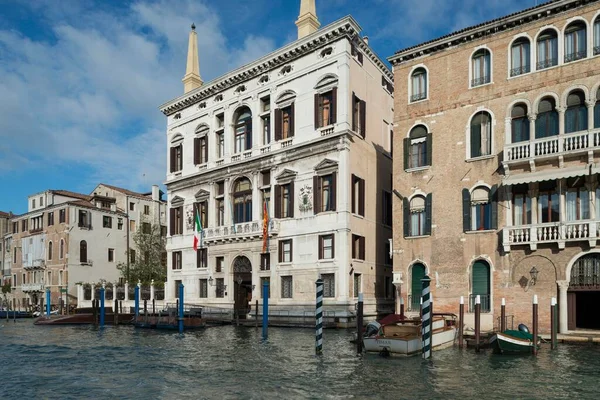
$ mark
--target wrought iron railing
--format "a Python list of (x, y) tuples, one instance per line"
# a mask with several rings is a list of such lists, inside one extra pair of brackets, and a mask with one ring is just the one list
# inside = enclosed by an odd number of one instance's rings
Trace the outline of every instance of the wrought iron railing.
[(581, 59), (585, 58), (587, 55), (586, 49), (581, 51), (574, 52), (567, 54), (565, 54), (565, 63)]
[(484, 313), (486, 313), (490, 312), (490, 295), (480, 295), (472, 294), (470, 295), (469, 296), (469, 308), (468, 312), (470, 313), (474, 313), (475, 311), (475, 305), (476, 297), (479, 296), (480, 298), (480, 311)]
[(420, 311), (421, 303), (421, 298), (419, 295), (413, 296), (408, 294), (408, 298), (407, 311)]
[(490, 76), (488, 75), (486, 75), (481, 77), (472, 79), (471, 86), (474, 87), (489, 83), (490, 83)]
[(530, 72), (530, 66), (528, 65), (525, 65), (511, 69), (510, 74), (511, 78), (512, 77), (524, 74)]
[(414, 102), (425, 99), (427, 96), (426, 92), (422, 92), (420, 93), (419, 93), (411, 95), (410, 101), (413, 102)]
[(554, 58), (548, 58), (537, 62), (537, 70), (539, 70), (547, 68), (554, 66), (558, 64), (558, 60), (555, 56)]

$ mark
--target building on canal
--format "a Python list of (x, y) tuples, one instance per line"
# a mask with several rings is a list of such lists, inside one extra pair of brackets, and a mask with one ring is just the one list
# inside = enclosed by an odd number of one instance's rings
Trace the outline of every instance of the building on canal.
[[(51, 290), (52, 304), (58, 304), (61, 298), (70, 304), (76, 304), (77, 290), (76, 283), (118, 282), (121, 276), (116, 264), (128, 262), (126, 255), (130, 254), (130, 262), (135, 262), (135, 246), (132, 238), (137, 229), (146, 229), (153, 224), (160, 224), (166, 232), (166, 204), (162, 199), (158, 186), (153, 186), (151, 193), (138, 193), (106, 184), (99, 184), (90, 195), (61, 190), (49, 190), (28, 196), (28, 213), (11, 217), (7, 250), (10, 263), (12, 290), (11, 297), (22, 306), (37, 304), (47, 287)], [(127, 252), (128, 245), (131, 251)]]
[[(388, 247), (391, 236), (391, 133), (393, 110), (391, 72), (368, 45), (368, 38), (359, 36), (361, 28), (352, 17), (345, 17), (320, 29), (314, 1), (302, 0), (296, 41), (205, 84), (200, 77), (196, 32), (191, 27), (183, 95), (160, 106), (167, 119), (168, 167), (167, 180), (169, 215), (167, 300), (175, 301), (177, 284), (185, 284), (185, 302), (245, 311), (249, 302), (262, 301), (261, 286), (269, 281), (271, 309), (289, 315), (302, 315), (314, 309), (315, 282), (320, 276), (325, 282), (324, 307), (342, 323), (353, 317), (358, 293), (364, 292), (366, 314), (393, 308), (392, 270)], [(203, 235), (199, 251), (193, 250), (194, 218), (197, 212), (201, 216)]]
[(4, 212), (0, 211), (0, 267), (1, 279), (0, 283), (4, 284), (6, 280), (10, 278), (10, 263), (7, 264), (6, 260), (7, 256), (6, 255), (10, 250), (10, 246), (7, 235), (9, 230), (11, 214)]
[(400, 198), (394, 201), (394, 271), (403, 274), (402, 295), (411, 310), (418, 310), (419, 279), (426, 273), (431, 275), (435, 309), (456, 312), (460, 296), (465, 296), (470, 319), (475, 296), (480, 294), (483, 313), (482, 324), (487, 327), (498, 326), (502, 298), (506, 298), (508, 315), (514, 316), (514, 324), (530, 324), (532, 295), (539, 295), (541, 330), (549, 330), (550, 297), (558, 297), (561, 332), (585, 328), (600, 329), (596, 306), (600, 298), (600, 107), (600, 2), (596, 0), (561, 0), (550, 2), (469, 28), (399, 51), (390, 57), (396, 82), (394, 130), (395, 134), (394, 187)]

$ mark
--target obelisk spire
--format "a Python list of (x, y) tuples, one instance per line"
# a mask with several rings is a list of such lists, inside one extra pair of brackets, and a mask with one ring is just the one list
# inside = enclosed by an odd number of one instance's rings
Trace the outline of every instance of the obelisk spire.
[(194, 24), (192, 24), (189, 36), (188, 51), (187, 56), (186, 73), (182, 80), (184, 87), (184, 93), (187, 93), (201, 86), (203, 82), (200, 75), (198, 51), (198, 42)]
[(298, 28), (298, 40), (314, 32), (319, 29), (320, 23), (317, 17), (316, 10), (315, 0), (301, 0), (300, 11), (297, 21), (295, 23)]

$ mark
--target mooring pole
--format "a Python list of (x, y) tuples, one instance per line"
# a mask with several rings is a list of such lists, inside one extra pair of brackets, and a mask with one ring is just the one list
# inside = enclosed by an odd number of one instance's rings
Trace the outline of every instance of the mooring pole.
[(147, 323), (148, 317), (147, 303), (147, 299), (144, 299), (144, 318), (146, 323)]
[(139, 314), (139, 302), (140, 296), (139, 287), (140, 286), (136, 285), (134, 291), (134, 296), (135, 316), (135, 321), (137, 322)]
[(118, 322), (119, 304), (119, 300), (116, 299), (116, 293), (114, 294), (115, 298), (113, 301), (113, 316), (114, 320), (113, 322), (114, 326), (118, 326)]
[(266, 279), (263, 284), (263, 305), (262, 328), (262, 336), (263, 340), (266, 340), (268, 336), (268, 313), (269, 291), (269, 283)]
[(554, 349), (553, 350), (557, 348), (557, 323), (556, 319), (557, 315), (556, 310), (556, 298), (552, 296), (551, 301), (551, 349)]
[(48, 286), (46, 289), (46, 312), (47, 318), (50, 318), (51, 306), (51, 294), (50, 289)]
[(501, 314), (500, 319), (501, 317), (500, 326), (500, 331), (501, 333), (505, 331), (506, 329), (506, 317), (505, 306), (506, 306), (505, 302), (505, 298), (502, 298), (501, 305)]
[(155, 300), (153, 297), (152, 302), (152, 314), (154, 317), (155, 313)]
[(256, 300), (255, 311), (255, 327), (257, 330), (258, 326), (258, 310), (259, 304), (258, 300)]
[(458, 332), (459, 338), (459, 348), (461, 349), (463, 348), (463, 344), (464, 336), (463, 338), (464, 322), (464, 297), (462, 296), (460, 297), (459, 312), (459, 334)]
[(403, 297), (400, 297), (400, 314), (403, 318), (404, 317), (405, 309), (404, 301)]
[[(94, 327), (98, 326), (97, 325), (97, 318), (98, 312), (97, 308), (96, 299), (95, 299), (93, 300), (92, 301), (92, 305), (93, 323)], [(94, 290), (93, 288), (92, 290)]]
[(532, 311), (533, 315), (532, 314), (533, 320), (533, 355), (537, 355), (537, 348), (538, 326), (538, 299), (537, 295), (533, 295), (533, 307)]
[(179, 287), (179, 317), (178, 321), (179, 333), (182, 334), (184, 330), (184, 288), (183, 284), (180, 284)]
[(317, 355), (322, 354), (322, 348), (323, 340), (322, 331), (323, 327), (322, 323), (323, 309), (323, 300), (324, 284), (323, 280), (320, 278), (315, 281), (316, 287), (316, 298), (315, 321), (315, 350)]
[(480, 313), (481, 309), (480, 300), (480, 295), (476, 295), (475, 304), (475, 348), (476, 352), (480, 352)]
[(421, 295), (420, 300), (420, 307), (419, 316), (422, 320), (423, 314), (423, 299)]
[(105, 319), (105, 287), (103, 284), (100, 290), (100, 327), (102, 328), (104, 327)]
[(430, 290), (430, 282), (431, 280), (429, 276), (425, 275), (421, 281), (422, 283), (422, 293), (421, 297), (422, 307), (422, 354), (424, 359), (429, 359), (431, 356), (431, 313)]
[(430, 313), (433, 317), (433, 306), (434, 304), (433, 295), (434, 294), (430, 293)]
[(362, 352), (363, 338), (363, 327), (364, 305), (364, 297), (362, 292), (358, 293), (357, 316), (357, 322), (356, 320), (357, 328), (357, 354), (360, 354)]

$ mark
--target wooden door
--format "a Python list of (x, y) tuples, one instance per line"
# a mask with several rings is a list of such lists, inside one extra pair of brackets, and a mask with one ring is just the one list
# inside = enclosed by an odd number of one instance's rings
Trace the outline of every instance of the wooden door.
[(567, 299), (568, 329), (571, 330), (575, 330), (576, 328), (576, 292), (568, 292), (567, 295)]

